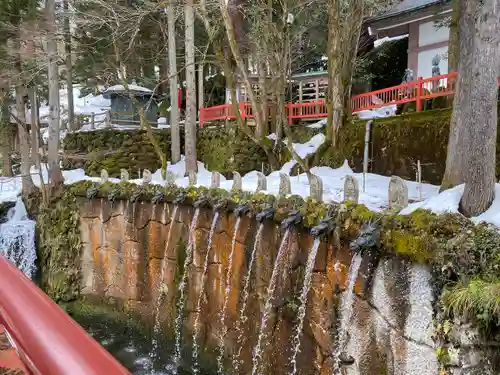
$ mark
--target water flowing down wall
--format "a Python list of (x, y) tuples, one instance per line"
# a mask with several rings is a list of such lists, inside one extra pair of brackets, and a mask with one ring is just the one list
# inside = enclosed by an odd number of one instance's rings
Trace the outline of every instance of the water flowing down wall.
[(27, 277), (32, 278), (36, 270), (36, 261), (37, 257), (35, 243), (35, 221), (29, 219), (27, 211), (20, 197), (15, 204), (7, 213), (6, 221), (0, 225), (0, 255), (4, 256), (17, 266)]
[[(218, 347), (222, 347), (222, 364), (227, 369), (237, 367), (242, 375), (253, 372), (264, 374), (287, 374), (293, 371), (292, 358), (294, 358), (298, 320), (301, 304), (300, 296), (304, 289), (304, 271), (315, 240), (310, 235), (291, 229), (275, 278), (273, 298), (268, 298), (268, 290), (284, 231), (272, 221), (265, 221), (260, 230), (258, 221), (243, 215), (235, 234), (236, 216), (222, 211), (215, 224), (208, 256), (210, 229), (213, 223), (213, 210), (201, 208), (193, 232), (193, 259), (187, 265), (183, 318), (182, 355), (185, 361), (191, 360), (192, 328), (198, 323), (197, 341), (201, 357), (215, 360), (219, 354)], [(299, 347), (296, 354), (297, 374), (331, 375), (339, 355), (345, 374), (361, 375), (404, 374), (435, 375), (439, 369), (431, 337), (434, 300), (429, 269), (397, 258), (384, 258), (376, 261), (368, 256), (363, 257), (358, 271), (354, 277), (354, 293), (349, 297), (348, 283), (352, 254), (344, 245), (334, 246), (332, 238), (319, 243), (311, 277)], [(154, 321), (158, 320), (165, 331), (172, 335), (178, 310), (178, 287), (182, 277), (194, 211), (193, 206), (180, 206), (173, 216), (173, 204), (80, 199), (82, 247), (81, 263), (83, 294), (115, 299)], [(248, 285), (248, 300), (244, 300), (248, 265), (254, 262)], [(261, 359), (255, 364), (255, 349), (261, 337)], [(265, 327), (261, 329), (266, 303), (271, 304)], [(340, 336), (344, 344), (340, 354), (336, 340)], [(347, 302), (352, 313), (345, 315)], [(204, 278), (205, 259), (207, 268)]]

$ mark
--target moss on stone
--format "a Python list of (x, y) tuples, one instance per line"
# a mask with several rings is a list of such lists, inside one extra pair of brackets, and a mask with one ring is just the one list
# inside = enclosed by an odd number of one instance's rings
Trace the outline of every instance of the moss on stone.
[(76, 300), (80, 294), (80, 260), (82, 243), (80, 233), (80, 213), (74, 196), (67, 192), (52, 206), (41, 208), (36, 218), (36, 225), (38, 233), (38, 253), (41, 269), (41, 287), (55, 302)]

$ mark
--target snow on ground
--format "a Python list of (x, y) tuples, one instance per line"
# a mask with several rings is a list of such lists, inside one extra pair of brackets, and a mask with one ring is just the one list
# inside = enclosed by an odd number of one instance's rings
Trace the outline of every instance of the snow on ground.
[[(411, 204), (400, 212), (401, 214), (405, 215), (409, 214), (419, 208), (429, 210), (437, 214), (448, 213), (458, 213), (459, 204), (464, 191), (464, 185), (459, 185), (459, 186), (446, 190), (423, 201)], [(495, 198), (491, 206), (487, 211), (480, 215), (471, 219), (476, 223), (483, 222), (491, 223), (497, 226), (500, 226), (500, 184), (497, 183), (495, 190)]]
[[(363, 185), (363, 174), (353, 172), (346, 162), (340, 168), (334, 169), (327, 167), (316, 167), (311, 169), (312, 173), (322, 178), (324, 186), (324, 201), (329, 202), (342, 202), (345, 176), (352, 175), (357, 179), (361, 190)], [(388, 191), (389, 177), (372, 174), (366, 174), (365, 191), (360, 191), (360, 203), (364, 204), (373, 211), (380, 211), (388, 207)], [(21, 177), (0, 178), (0, 201), (15, 201), (21, 190)], [(291, 182), (292, 194), (301, 196), (305, 198), (309, 196), (309, 182), (305, 173), (298, 176), (290, 176)], [(186, 188), (189, 184), (188, 178), (184, 177), (185, 171), (185, 160), (183, 156), (181, 161), (176, 164), (168, 164), (167, 170), (178, 176), (175, 181), (178, 186)], [(87, 176), (83, 169), (63, 170), (63, 176), (67, 185), (83, 180), (99, 181), (100, 178)], [(242, 177), (242, 190), (250, 192), (255, 191), (258, 179), (257, 172), (253, 171)], [(267, 176), (267, 193), (277, 195), (279, 191), (280, 177), (280, 172), (276, 171)], [(212, 173), (206, 169), (203, 163), (198, 162), (198, 186), (210, 187)], [(408, 180), (409, 200), (418, 200), (420, 195), (419, 185)], [(437, 186), (422, 184), (422, 198), (429, 198), (437, 194), (438, 190)], [(164, 184), (160, 169), (153, 174), (152, 182), (156, 184)], [(234, 181), (228, 180), (221, 176), (221, 188), (230, 190)], [(32, 167), (32, 175), (35, 185), (40, 186), (40, 177), (38, 171)], [(43, 172), (43, 179), (47, 182), (48, 171), (44, 165)], [(303, 145), (304, 149), (298, 148), (298, 152), (304, 154), (307, 150), (307, 146)], [(138, 184), (142, 184), (142, 178), (129, 181)], [(110, 182), (119, 182), (119, 179), (110, 178)]]
[[(308, 141), (302, 144), (300, 143), (292, 143), (292, 146), (296, 153), (302, 158), (304, 158), (311, 154), (315, 153), (320, 146), (324, 143), (325, 139), (325, 135), (321, 133), (314, 136)], [(294, 160), (285, 163), (282, 168), (281, 172), (286, 174), (290, 174), (292, 169), (297, 162)], [(276, 140), (276, 134), (272, 133), (267, 137), (272, 140)]]
[[(351, 175), (357, 179), (360, 190), (359, 203), (366, 205), (371, 211), (382, 211), (388, 207), (388, 189), (390, 178), (385, 176), (369, 173), (364, 176), (360, 173), (354, 173), (346, 161), (341, 167), (335, 169), (323, 166), (311, 168), (311, 172), (321, 178), (323, 182), (324, 193), (323, 198), (325, 202), (342, 202), (344, 184), (346, 176)], [(421, 184), (411, 181), (406, 181), (408, 188), (409, 200), (417, 203), (412, 203), (399, 214), (406, 215), (419, 208), (429, 210), (438, 214), (448, 212), (457, 213), (460, 200), (464, 190), (464, 184), (439, 193), (439, 187), (428, 184)], [(17, 176), (12, 178), (0, 177), (0, 202), (15, 201), (21, 192), (21, 177)], [(492, 205), (484, 214), (471, 219), (475, 222), (485, 221), (500, 227), (500, 184), (496, 184), (496, 197)], [(303, 157), (315, 152), (325, 140), (324, 134), (318, 134), (303, 144), (292, 144), (296, 152)], [(267, 178), (267, 189), (265, 193), (277, 195), (279, 191), (280, 179), (280, 173), (288, 174), (296, 161), (289, 161), (280, 171), (272, 172)], [(290, 176), (292, 194), (301, 196), (305, 198), (309, 197), (309, 182), (307, 176), (304, 172), (298, 176)], [(185, 159), (183, 155), (181, 161), (175, 164), (168, 163), (167, 170), (176, 175), (175, 184), (180, 187), (187, 187), (189, 183), (188, 178), (184, 177), (186, 170)], [(91, 177), (86, 175), (83, 169), (63, 170), (63, 175), (66, 185), (85, 180), (100, 181), (100, 177)], [(212, 174), (202, 162), (198, 162), (197, 186), (210, 187)], [(242, 187), (244, 191), (252, 192), (256, 190), (258, 179), (258, 171), (253, 171), (242, 177)], [(152, 183), (157, 184), (166, 184), (161, 175), (161, 171), (157, 170), (152, 177)], [(228, 190), (232, 188), (233, 181), (221, 176), (221, 188)], [(34, 183), (40, 187), (40, 173), (33, 167), (31, 172)], [(44, 182), (48, 180), (47, 165), (42, 166)], [(129, 181), (138, 184), (143, 184), (142, 178)], [(110, 178), (110, 182), (120, 182), (115, 178)]]
[(354, 113), (354, 115), (357, 115), (359, 119), (369, 119), (384, 118), (394, 116), (396, 113), (397, 106), (396, 104), (392, 104), (390, 105), (370, 110), (365, 110)]

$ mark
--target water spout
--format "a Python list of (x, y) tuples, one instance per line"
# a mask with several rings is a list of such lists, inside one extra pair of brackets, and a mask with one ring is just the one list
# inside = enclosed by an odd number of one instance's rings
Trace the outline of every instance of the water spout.
[(209, 198), (207, 196), (201, 195), (194, 201), (193, 206), (196, 208), (202, 208), (208, 206), (208, 205), (210, 202)]
[(94, 183), (87, 189), (86, 194), (86, 196), (88, 199), (92, 199), (96, 197), (99, 191), (100, 186), (98, 183)]
[(182, 204), (186, 201), (187, 197), (187, 194), (184, 192), (180, 192), (177, 196), (173, 201), (173, 204), (178, 205)]
[[(291, 227), (296, 221), (290, 221), (290, 224), (286, 230), (280, 245), (271, 277), (268, 288), (266, 302), (262, 316), (258, 340), (254, 351), (252, 360), (253, 364), (252, 369), (252, 375), (261, 374), (260, 368), (262, 356), (262, 345), (267, 339), (267, 326), (274, 304), (274, 294), (277, 284), (278, 275), (283, 267), (283, 260), (285, 257), (286, 250), (288, 247), (288, 239), (290, 235)], [(296, 214), (293, 218), (297, 218)]]
[(256, 215), (256, 219), (258, 223), (263, 223), (265, 219), (266, 220), (272, 220), (275, 214), (275, 209), (271, 206), (263, 209), (261, 212)]
[(188, 237), (188, 244), (186, 250), (186, 257), (184, 262), (183, 273), (179, 287), (179, 293), (178, 312), (175, 323), (175, 351), (173, 359), (172, 375), (178, 375), (178, 370), (180, 365), (181, 355), (182, 332), (182, 328), (185, 299), (185, 290), (188, 273), (188, 266), (192, 263), (194, 246), (195, 246), (194, 236), (200, 211), (198, 207), (195, 211), (190, 225)]
[(133, 203), (136, 203), (140, 198), (143, 192), (143, 190), (141, 186), (138, 186), (134, 192), (131, 195), (129, 200)]
[(292, 367), (291, 375), (297, 374), (297, 356), (300, 351), (300, 339), (302, 334), (305, 316), (306, 315), (307, 299), (312, 283), (312, 276), (316, 260), (317, 253), (320, 245), (320, 240), (317, 236), (309, 253), (305, 271), (304, 281), (299, 299), (300, 299), (300, 306), (298, 312), (298, 322), (293, 340), (293, 354), (291, 359)]
[(220, 201), (214, 205), (214, 211), (220, 211), (227, 208), (227, 201), (223, 200)]
[(155, 205), (165, 202), (165, 193), (160, 191), (161, 192), (158, 192), (152, 197), (151, 202)]
[(114, 203), (119, 194), (119, 190), (118, 189), (114, 189), (110, 191), (108, 195), (108, 201), (112, 203)]
[(226, 274), (224, 299), (222, 313), (220, 314), (221, 330), (221, 334), (219, 338), (219, 342), (218, 349), (219, 353), (217, 358), (218, 370), (218, 375), (224, 375), (224, 367), (223, 363), (224, 349), (224, 341), (228, 330), (225, 321), (227, 308), (231, 291), (232, 270), (234, 254), (236, 246), (236, 241), (239, 228), (241, 222), (241, 218), (239, 215), (236, 220), (233, 234), (232, 245), (231, 251), (229, 256), (228, 269)]
[(242, 304), (239, 313), (239, 318), (236, 324), (236, 332), (238, 332), (237, 347), (237, 353), (233, 360), (233, 366), (234, 374), (239, 374), (240, 360), (239, 360), (245, 341), (245, 337), (243, 333), (242, 326), (246, 323), (248, 319), (246, 309), (248, 302), (250, 290), (250, 286), (253, 267), (256, 258), (256, 254), (261, 242), (264, 225), (262, 222), (259, 226), (256, 236), (254, 245), (248, 266), (247, 273), (244, 282), (244, 286), (242, 294)]
[(350, 242), (349, 246), (352, 251), (356, 253), (363, 253), (367, 251), (373, 250), (379, 247), (380, 243), (380, 227), (377, 220), (374, 222), (368, 222), (361, 228), (359, 236), (354, 240)]
[(238, 205), (234, 210), (234, 214), (238, 217), (241, 217), (248, 214), (250, 211), (250, 206), (246, 203)]
[(289, 230), (292, 226), (300, 224), (303, 218), (303, 215), (299, 212), (301, 211), (292, 211), (287, 218), (283, 220), (281, 224), (281, 228), (284, 230)]
[(311, 235), (316, 238), (319, 237), (323, 236), (328, 235), (332, 232), (333, 232), (335, 226), (334, 223), (333, 218), (332, 218), (327, 217), (320, 221), (320, 223), (311, 229)]
[(199, 373), (198, 363), (199, 347), (198, 343), (198, 339), (200, 328), (200, 324), (201, 306), (205, 289), (206, 279), (208, 268), (209, 256), (212, 245), (213, 236), (220, 214), (217, 210), (214, 214), (210, 230), (208, 242), (207, 251), (204, 262), (201, 284), (200, 292), (198, 298), (195, 317), (193, 333), (193, 347), (192, 360), (193, 358), (192, 369), (194, 375)]

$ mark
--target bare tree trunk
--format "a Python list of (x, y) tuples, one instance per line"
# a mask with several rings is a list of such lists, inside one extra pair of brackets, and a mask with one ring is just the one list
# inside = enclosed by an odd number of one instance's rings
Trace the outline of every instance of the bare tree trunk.
[(328, 26), (328, 74), (329, 78), (327, 104), (328, 114), (327, 139), (334, 145), (336, 145), (338, 132), (343, 125), (347, 111), (349, 110), (349, 104), (355, 60), (356, 58), (363, 17), (364, 7), (364, 0), (354, 0), (350, 2), (347, 10), (342, 13), (341, 4), (339, 0), (328, 0), (327, 6), (329, 19)]
[(32, 86), (29, 91), (31, 107), (31, 160), (39, 170), (41, 161), (39, 151), (40, 146), (39, 143), (39, 115), (37, 95), (37, 90), (35, 86)]
[(57, 187), (63, 184), (63, 177), (60, 169), (59, 162), (60, 124), (60, 106), (58, 72), (58, 67), (57, 62), (58, 58), (56, 32), (55, 13), (55, 0), (46, 0), (46, 15), (48, 31), (47, 44), (48, 66), (49, 106), (49, 125), (48, 156), (49, 180), (52, 187)]
[(180, 137), (179, 122), (178, 93), (177, 63), (176, 46), (175, 10), (175, 5), (173, 2), (169, 2), (167, 9), (168, 35), (169, 80), (170, 94), (170, 102), (171, 106), (170, 110), (171, 144), (172, 163), (177, 163), (180, 159)]
[[(230, 0), (227, 5), (225, 0), (220, 0), (220, 7), (228, 41), (232, 53), (244, 85), (254, 113), (259, 113), (259, 103), (253, 90), (247, 72), (244, 60), (241, 53), (237, 40), (236, 32), (228, 8), (231, 4)], [(262, 128), (262, 116), (255, 116), (256, 126)]]
[(187, 0), (185, 6), (185, 38), (186, 60), (186, 107), (185, 130), (185, 146), (186, 168), (186, 172), (195, 172), (197, 171), (196, 128), (197, 107), (196, 104), (196, 77), (195, 54), (194, 29), (194, 0)]
[(327, 6), (328, 16), (328, 45), (327, 49), (328, 65), (328, 82), (327, 105), (328, 114), (327, 121), (327, 140), (335, 145), (336, 132), (339, 127), (339, 122), (343, 115), (343, 105), (341, 85), (341, 79), (342, 61), (341, 50), (342, 36), (340, 16), (340, 0), (328, 0)]
[[(465, 189), (460, 204), (460, 210), (466, 217), (476, 216), (486, 211), (491, 205), (495, 196), (495, 171), (496, 161), (497, 121), (498, 78), (500, 73), (500, 6), (500, 0), (461, 0), (463, 7), (462, 18), (470, 19), (474, 26), (467, 31), (472, 34), (472, 48), (468, 52), (472, 57), (472, 64), (469, 68), (462, 63), (463, 54), (461, 52), (458, 75), (469, 81), (470, 89), (467, 93), (469, 97), (469, 103), (462, 115), (466, 119), (462, 123), (465, 128), (463, 143), (463, 149), (465, 162), (464, 166), (467, 173), (465, 177)], [(463, 90), (464, 86), (457, 89)], [(459, 106), (457, 110), (463, 110)]]
[(460, 20), (460, 0), (453, 0), (453, 6), (450, 27), (450, 35), (448, 45), (448, 73), (455, 72), (458, 70), (458, 65), (460, 50), (459, 24)]
[(69, 0), (64, 0), (63, 4), (65, 13), (64, 20), (65, 57), (66, 71), (66, 79), (68, 102), (68, 124), (69, 130), (73, 131), (77, 130), (76, 125), (74, 109), (73, 84), (73, 77), (72, 54), (72, 48), (71, 43), (72, 43), (70, 23)]
[[(466, 74), (457, 74), (457, 83), (454, 97), (447, 151), (447, 155), (445, 171), (441, 185), (441, 191), (445, 190), (464, 183), (466, 172), (464, 162), (464, 147), (463, 143), (467, 126), (463, 113), (468, 110), (470, 99), (468, 94), (471, 89), (471, 81)], [(460, 19), (459, 25), (460, 31), (460, 55), (458, 67), (459, 72), (472, 69), (473, 59), (471, 51), (473, 47), (473, 36), (470, 31), (475, 27), (473, 18), (464, 14)], [(464, 12), (466, 5), (463, 0), (459, 0), (460, 12)]]
[(201, 108), (204, 108), (204, 82), (205, 78), (204, 71), (204, 65), (205, 64), (201, 63), (198, 66), (198, 109), (201, 110)]
[(260, 109), (261, 121), (261, 126), (256, 128), (256, 138), (260, 139), (266, 136), (269, 132), (268, 125), (268, 108), (267, 101), (268, 97), (267, 82), (267, 72), (266, 65), (264, 61), (259, 61), (259, 91), (261, 110)]
[(8, 177), (13, 176), (11, 159), (12, 145), (12, 133), (10, 125), (10, 118), (8, 103), (8, 97), (7, 93), (8, 89), (8, 85), (0, 88), (1, 93), (0, 102), (0, 152), (2, 156), (2, 175)]
[(21, 56), (21, 45), (18, 39), (14, 42), (16, 54), (16, 59), (14, 66), (16, 77), (15, 97), (16, 105), (16, 120), (18, 131), (18, 135), (21, 159), (21, 165), (20, 170), (22, 178), (22, 191), (24, 196), (26, 196), (33, 192), (35, 188), (30, 172), (31, 163), (30, 156), (30, 152), (29, 137), (27, 129), (26, 116), (26, 107), (24, 99), (25, 91), (23, 70)]
[(360, 37), (364, 11), (364, 0), (352, 0), (349, 9), (347, 19), (349, 19), (349, 25), (344, 24), (344, 34), (345, 38), (342, 45), (343, 66), (342, 67), (342, 85), (344, 97), (343, 98), (344, 116), (341, 120), (341, 125), (342, 127), (346, 113), (350, 113), (350, 103), (352, 88), (352, 81), (354, 72)]
[(39, 141), (40, 137), (39, 128), (39, 107), (38, 103), (37, 90), (35, 86), (29, 87), (29, 93), (31, 105), (31, 159), (34, 164), (39, 171), (40, 185), (40, 190), (42, 194), (43, 203), (48, 204), (49, 198), (48, 199), (49, 194), (46, 188), (46, 182), (43, 178), (43, 172), (41, 164), (41, 159), (39, 151), (40, 146)]
[(26, 121), (26, 108), (24, 100), (24, 87), (21, 82), (16, 85), (16, 112), (21, 159), (21, 168), (20, 168), (22, 179), (22, 187), (23, 195), (26, 196), (33, 192), (35, 187), (30, 172), (31, 163), (30, 158), (30, 153), (29, 138)]
[[(448, 45), (448, 73), (457, 72), (458, 68), (458, 64), (460, 51), (460, 38), (459, 34), (460, 26), (459, 28), (460, 16), (460, 4), (459, 0), (453, 0), (452, 14), (451, 18), (450, 27), (450, 33)], [(447, 96), (447, 104), (450, 108), (453, 105), (454, 95)]]

